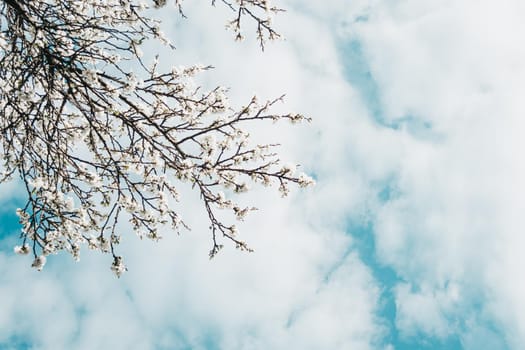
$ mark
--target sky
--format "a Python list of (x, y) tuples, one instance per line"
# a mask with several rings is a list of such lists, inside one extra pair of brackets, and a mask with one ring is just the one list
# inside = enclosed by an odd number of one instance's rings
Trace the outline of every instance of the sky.
[(255, 139), (280, 142), (282, 159), (302, 163), (302, 169), (314, 176), (318, 184), (309, 190), (296, 190), (285, 200), (277, 192), (256, 188), (243, 198), (259, 208), (239, 226), (243, 236), (256, 251), (248, 255), (227, 246), (214, 260), (208, 260), (210, 237), (198, 197), (184, 192), (184, 217), (193, 230), (178, 235), (167, 232), (159, 243), (140, 240), (130, 233), (120, 247), (129, 269), (119, 280), (110, 273), (111, 257), (84, 250), (78, 263), (65, 254), (51, 257), (42, 272), (30, 268), (31, 258), (15, 256), (13, 249), (20, 232), (14, 210), (23, 201), (16, 183), (2, 184), (0, 194), (0, 349), (299, 349), (525, 349), (525, 266), (523, 217), (525, 210), (525, 159), (522, 155), (525, 126), (525, 3), (519, 0), (329, 0), (285, 0), (278, 3), (288, 10), (275, 18), (275, 25), (287, 39), (269, 44), (262, 53), (252, 36), (239, 44), (224, 28), (228, 13), (205, 3), (187, 2), (184, 9), (188, 19), (179, 19), (170, 7), (154, 13), (164, 20), (162, 27), (177, 47), (165, 64), (211, 64), (216, 68), (200, 77), (201, 84), (229, 86), (233, 104), (242, 105), (254, 94), (270, 99), (287, 93), (281, 110), (300, 112), (314, 119), (308, 126), (268, 125), (251, 131)]

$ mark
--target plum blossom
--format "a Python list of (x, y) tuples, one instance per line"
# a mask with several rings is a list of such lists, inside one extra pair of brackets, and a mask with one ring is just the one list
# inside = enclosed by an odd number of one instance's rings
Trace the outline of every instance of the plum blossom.
[[(267, 100), (254, 96), (244, 106), (236, 107), (228, 99), (228, 90), (220, 86), (210, 89), (199, 86), (194, 78), (212, 68), (199, 64), (178, 66), (166, 71), (161, 56), (154, 52), (142, 52), (143, 43), (153, 41), (174, 49), (162, 32), (160, 23), (147, 7), (163, 7), (167, 1), (150, 2), (85, 0), (67, 2), (67, 6), (58, 6), (58, 1), (34, 0), (30, 1), (5, 1), (0, 8), (0, 110), (3, 131), (0, 137), (2, 164), (1, 183), (19, 176), (24, 183), (26, 203), (16, 211), (22, 228), (21, 244), (13, 250), (18, 255), (34, 254), (33, 267), (41, 271), (50, 255), (66, 251), (78, 262), (82, 245), (113, 257), (112, 270), (119, 278), (126, 268), (117, 252), (121, 241), (129, 237), (122, 234), (123, 223), (129, 222), (135, 235), (158, 241), (164, 228), (171, 226), (175, 232), (187, 227), (173, 202), (182, 201), (178, 188), (182, 186), (193, 189), (193, 194), (202, 200), (202, 213), (210, 223), (211, 258), (228, 242), (245, 251), (252, 251), (240, 237), (236, 227), (222, 218), (217, 211), (226, 210), (242, 221), (253, 208), (238, 204), (238, 197), (249, 191), (253, 185), (278, 186), (281, 193), (288, 194), (291, 185), (306, 187), (314, 182), (305, 175), (295, 176), (295, 165), (283, 165), (274, 144), (254, 144), (248, 132), (248, 125), (267, 122), (289, 121), (293, 123), (309, 120), (300, 114), (281, 114), (272, 112), (283, 100), (282, 96)], [(271, 16), (281, 12), (269, 0), (221, 1), (234, 12), (227, 24), (238, 40), (245, 36), (241, 24), (251, 20), (261, 47), (269, 40), (280, 37), (272, 26)], [(181, 1), (175, 1), (176, 6), (182, 15)]]
[(113, 262), (111, 266), (111, 269), (115, 275), (119, 278), (127, 269), (122, 260), (122, 257), (120, 256), (115, 256)]
[(19, 255), (26, 255), (30, 253), (30, 249), (29, 245), (25, 244), (21, 245), (23, 246), (15, 246), (14, 248), (14, 252)]
[(46, 263), (47, 258), (43, 255), (40, 255), (35, 258), (31, 266), (40, 271), (42, 270)]

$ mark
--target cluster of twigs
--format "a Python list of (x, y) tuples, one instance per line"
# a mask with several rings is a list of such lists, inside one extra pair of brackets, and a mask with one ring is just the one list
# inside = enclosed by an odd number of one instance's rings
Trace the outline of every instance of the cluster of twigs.
[[(23, 180), (28, 201), (18, 212), (22, 226), (22, 244), (15, 249), (19, 254), (34, 254), (34, 267), (41, 270), (48, 255), (65, 249), (78, 259), (81, 245), (113, 255), (112, 269), (119, 276), (126, 268), (115, 248), (120, 241), (119, 222), (125, 217), (139, 236), (157, 240), (164, 225), (169, 224), (176, 230), (185, 225), (172, 204), (179, 200), (178, 185), (187, 182), (199, 193), (209, 218), (213, 244), (210, 253), (211, 258), (221, 249), (223, 239), (231, 240), (239, 249), (251, 250), (238, 236), (235, 226), (221, 222), (215, 213), (219, 209), (229, 208), (240, 220), (253, 208), (242, 208), (229, 199), (233, 193), (247, 192), (249, 183), (276, 184), (285, 195), (291, 182), (305, 187), (313, 182), (305, 175), (295, 175), (293, 167), (281, 165), (273, 145), (253, 145), (243, 125), (257, 121), (287, 119), (295, 123), (307, 119), (297, 114), (274, 115), (270, 109), (279, 99), (261, 103), (255, 97), (240, 109), (230, 108), (223, 87), (204, 92), (191, 81), (194, 75), (209, 68), (201, 66), (175, 67), (167, 71), (160, 69), (158, 59), (147, 65), (144, 61), (139, 47), (146, 40), (158, 40), (167, 46), (171, 45), (162, 33), (158, 22), (144, 15), (145, 5), (133, 0), (32, 0), (2, 0), (0, 5), (0, 137), (3, 165), (0, 182), (18, 176)], [(274, 39), (279, 36), (271, 27), (269, 19), (261, 18), (258, 11), (279, 12), (264, 0), (237, 1), (233, 4), (223, 0), (224, 4), (237, 11), (235, 19), (230, 23), (240, 37), (241, 17), (246, 16), (256, 21), (258, 37), (263, 48), (265, 39)], [(166, 3), (158, 0), (156, 7)]]

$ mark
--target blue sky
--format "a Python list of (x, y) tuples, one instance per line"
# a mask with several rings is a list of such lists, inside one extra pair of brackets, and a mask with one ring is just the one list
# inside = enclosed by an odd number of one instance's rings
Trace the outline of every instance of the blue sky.
[(0, 203), (0, 349), (514, 349), (525, 348), (525, 281), (521, 276), (525, 261), (522, 223), (525, 164), (523, 158), (525, 47), (516, 43), (523, 42), (525, 6), (519, 1), (464, 0), (460, 1), (381, 0), (331, 1), (289, 0), (281, 2), (289, 11), (274, 19), (287, 40), (270, 44), (262, 54), (253, 40), (235, 44), (224, 28), (224, 12), (198, 4), (186, 4), (188, 20), (172, 22), (173, 12), (158, 13), (164, 19), (164, 30), (177, 46), (175, 53), (165, 57), (167, 64), (212, 63), (216, 68), (199, 79), (203, 85), (228, 85), (235, 105), (248, 100), (253, 93), (270, 98), (286, 92), (286, 103), (279, 108), (305, 113), (314, 119), (310, 126), (267, 125), (252, 132), (254, 138), (282, 143), (282, 159), (298, 161), (317, 178), (315, 189), (294, 192), (291, 197), (280, 201), (278, 194), (255, 188), (247, 198), (260, 208), (239, 227), (244, 237), (257, 251), (247, 255), (228, 247), (211, 262), (206, 258), (210, 240), (197, 197), (183, 190), (184, 216), (193, 230), (178, 236), (165, 233), (162, 242), (155, 243), (124, 236), (122, 251), (130, 271), (118, 280), (109, 271), (110, 257), (83, 250), (79, 263), (64, 255), (50, 257), (42, 273), (30, 269), (31, 260), (11, 253), (19, 231), (14, 210), (21, 199), (17, 184), (2, 185)]

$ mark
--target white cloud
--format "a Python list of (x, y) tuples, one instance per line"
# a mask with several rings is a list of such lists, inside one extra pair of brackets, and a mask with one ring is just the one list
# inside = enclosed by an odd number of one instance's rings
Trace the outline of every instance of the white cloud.
[(421, 333), (440, 338), (445, 338), (453, 332), (456, 325), (446, 316), (457, 308), (460, 296), (456, 285), (448, 285), (444, 288), (440, 289), (434, 288), (425, 288), (417, 292), (410, 291), (410, 284), (400, 284), (395, 290), (398, 317), (396, 321), (400, 330), (404, 336), (416, 336)]
[[(262, 54), (253, 43), (230, 43), (231, 34), (222, 31), (225, 19), (214, 16), (214, 10), (187, 3), (186, 12), (190, 19), (174, 27), (175, 63), (212, 63), (218, 68), (202, 77), (209, 86), (220, 80), (230, 86), (235, 102), (242, 105), (255, 91), (268, 98), (287, 92), (285, 110), (294, 109), (314, 117), (310, 129), (270, 125), (254, 129), (254, 138), (270, 136), (283, 143), (284, 159), (301, 160), (320, 179), (317, 188), (280, 202), (277, 195), (258, 189), (254, 193), (261, 211), (253, 214), (242, 228), (242, 234), (257, 250), (253, 255), (239, 254), (229, 248), (210, 263), (205, 257), (210, 244), (197, 199), (188, 199), (191, 206), (184, 208), (193, 230), (178, 237), (169, 236), (157, 245), (129, 238), (123, 247), (131, 271), (119, 281), (110, 276), (109, 263), (86, 254), (77, 266), (62, 258), (51, 259), (43, 274), (28, 270), (28, 262), (0, 254), (0, 309), (8, 310), (0, 314), (0, 343), (15, 335), (27, 335), (43, 349), (66, 347), (88, 348), (95, 343), (102, 348), (176, 348), (188, 345), (196, 349), (213, 346), (230, 349), (339, 348), (364, 349), (382, 346), (386, 330), (377, 314), (381, 287), (353, 249), (352, 238), (343, 233), (350, 219), (373, 222), (378, 262), (393, 268), (402, 281), (393, 290), (397, 308), (396, 324), (401, 335), (445, 338), (458, 333), (465, 348), (522, 348), (525, 344), (525, 281), (520, 277), (525, 261), (522, 222), (525, 164), (519, 151), (523, 148), (525, 51), (522, 41), (524, 6), (518, 1), (415, 1), (362, 0), (358, 1), (288, 1), (293, 10), (275, 19), (289, 40), (273, 44)], [(362, 86), (344, 78), (352, 62), (345, 62), (338, 49), (349, 42), (358, 42), (378, 94), (368, 101)], [(391, 194), (386, 202), (379, 200), (379, 193), (388, 183)], [(373, 120), (370, 101), (379, 105), (380, 120)], [(384, 124), (398, 124), (397, 130)]]
[[(378, 161), (387, 161), (393, 175), (395, 194), (388, 202), (375, 204), (374, 220), (378, 258), (393, 267), (407, 283), (400, 285), (396, 292), (398, 311), (397, 326), (408, 335), (420, 332), (429, 336), (445, 337), (451, 332), (459, 333), (465, 346), (472, 346), (473, 332), (496, 340), (502, 333), (511, 348), (522, 348), (525, 343), (525, 319), (523, 312), (525, 289), (520, 277), (523, 264), (522, 214), (525, 204), (522, 198), (525, 165), (520, 154), (523, 144), (524, 84), (525, 54), (522, 41), (524, 7), (520, 1), (492, 2), (488, 1), (436, 2), (406, 1), (369, 1), (360, 13), (368, 18), (347, 27), (344, 38), (360, 42), (373, 79), (378, 87), (383, 120), (391, 121), (410, 116), (431, 124), (430, 137), (422, 137), (411, 130), (409, 122), (393, 133), (390, 149), (369, 154)], [(441, 295), (450, 282), (456, 286), (459, 297), (455, 307), (449, 307), (451, 299)], [(365, 160), (357, 167), (365, 172), (372, 162)], [(389, 155), (398, 154), (394, 162)], [(348, 17), (359, 17), (354, 13)]]

